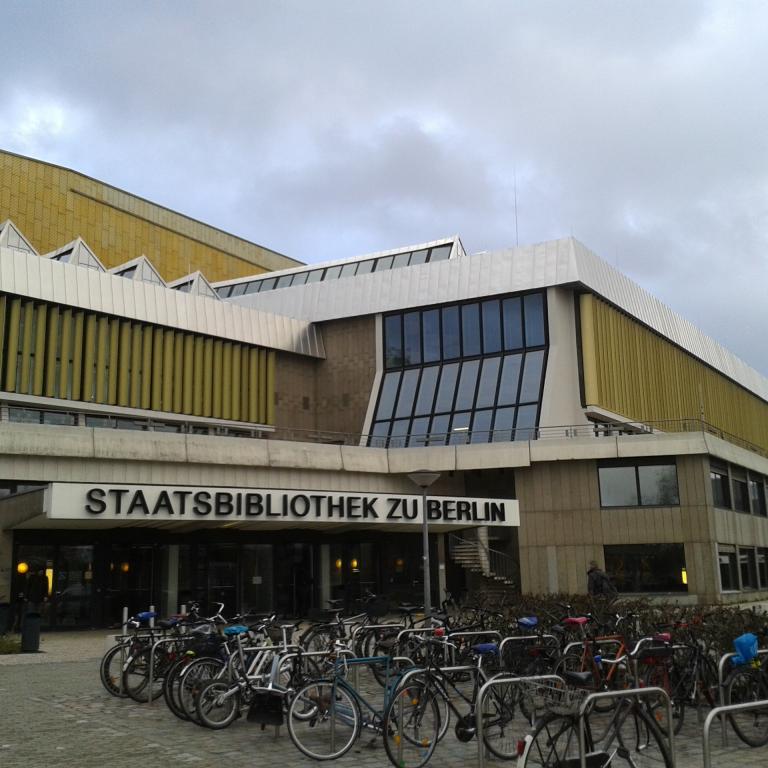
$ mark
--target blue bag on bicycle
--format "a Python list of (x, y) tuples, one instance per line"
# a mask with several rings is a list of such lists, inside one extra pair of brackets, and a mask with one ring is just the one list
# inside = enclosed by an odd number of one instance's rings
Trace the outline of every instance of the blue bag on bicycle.
[(758, 653), (758, 637), (752, 633), (746, 633), (734, 639), (733, 644), (736, 652), (736, 656), (732, 657), (732, 664), (736, 666), (747, 664), (757, 657)]

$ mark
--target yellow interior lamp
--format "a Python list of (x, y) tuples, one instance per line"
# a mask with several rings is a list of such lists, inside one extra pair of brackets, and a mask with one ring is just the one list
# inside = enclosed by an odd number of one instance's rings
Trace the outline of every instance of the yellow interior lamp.
[(130, 570), (130, 564), (127, 562), (122, 562), (120, 566), (120, 569), (122, 573), (127, 574)]
[(683, 585), (687, 585), (688, 583), (687, 568), (686, 569), (685, 567), (681, 569), (681, 580)]
[(342, 566), (342, 562), (341, 558), (337, 558), (339, 559), (336, 559), (335, 564), (336, 570), (341, 570)]
[(16, 570), (19, 575), (25, 575), (29, 570), (29, 566), (27, 562), (22, 561), (17, 564)]
[(357, 559), (356, 558), (352, 558), (350, 562), (351, 568), (353, 572), (359, 572), (359, 563)]

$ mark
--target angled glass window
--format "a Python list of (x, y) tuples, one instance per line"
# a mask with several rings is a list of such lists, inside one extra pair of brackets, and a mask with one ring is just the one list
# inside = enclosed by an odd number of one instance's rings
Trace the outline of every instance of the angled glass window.
[(442, 342), (443, 360), (455, 359), (459, 357), (461, 352), (460, 339), (459, 313), (458, 306), (450, 306), (442, 309)]
[(390, 421), (375, 422), (371, 434), (370, 445), (373, 447), (386, 447), (390, 424)]
[(422, 264), (427, 261), (428, 254), (428, 250), (424, 249), (425, 250), (415, 251), (411, 254), (410, 265)]
[(325, 273), (323, 276), (323, 280), (329, 280), (336, 279), (340, 277), (342, 266), (334, 266), (326, 268)]
[(487, 443), (490, 439), (490, 433), (493, 416), (493, 409), (486, 409), (475, 412), (472, 423), (471, 438), (471, 443)]
[(500, 307), (498, 300), (482, 302), (482, 309), (483, 349), (483, 354), (492, 354), (500, 352), (502, 347)]
[(292, 285), (301, 285), (307, 283), (309, 273), (307, 272), (294, 273), (294, 279)]
[(517, 402), (522, 356), (521, 354), (505, 355), (503, 366), (497, 401), (498, 405), (509, 405)]
[(241, 283), (233, 286), (233, 289), (231, 295), (233, 297), (244, 295), (247, 284), (245, 283)]
[(275, 286), (276, 280), (275, 278), (267, 278), (261, 281), (261, 287), (260, 292), (272, 290)]
[(341, 277), (346, 277), (353, 276), (357, 273), (358, 263), (354, 262), (343, 265), (341, 271)]
[(246, 285), (245, 293), (246, 295), (256, 293), (259, 291), (261, 281), (252, 281)]
[(231, 294), (233, 285), (228, 285), (222, 287), (218, 289), (219, 295), (223, 298), (228, 298)]
[(540, 396), (544, 350), (541, 351), (529, 352), (525, 354), (524, 369), (519, 398), (520, 403), (538, 401)]
[(413, 418), (410, 435), (409, 446), (417, 447), (426, 445), (428, 441), (430, 417)]
[(523, 348), (523, 334), (522, 325), (521, 302), (520, 298), (509, 298), (502, 301), (504, 344), (504, 350), (514, 350)]
[(452, 246), (452, 244), (448, 244), (438, 247), (432, 248), (430, 253), (429, 260), (431, 262), (441, 261), (449, 259)]
[(492, 442), (509, 442), (512, 438), (512, 432), (514, 424), (516, 409), (512, 407), (506, 408), (497, 408), (495, 414), (492, 437)]
[(515, 426), (515, 434), (514, 439), (519, 440), (526, 441), (535, 439), (536, 424), (538, 405), (524, 405), (517, 408), (517, 418)]
[(323, 277), (323, 271), (325, 271), (321, 269), (316, 269), (318, 270), (313, 270), (307, 273), (307, 278), (306, 283), (312, 283), (321, 281)]
[(293, 274), (290, 274), (281, 276), (277, 279), (276, 288), (281, 288), (288, 287), (292, 284), (293, 280)]
[(421, 363), (421, 337), (420, 312), (408, 312), (403, 317), (404, 343), (404, 365), (415, 365)]
[(401, 375), (401, 371), (387, 373), (384, 377), (377, 413), (377, 417), (379, 420), (391, 418), (400, 381)]
[(385, 339), (385, 367), (392, 368), (402, 366), (404, 361), (402, 334), (402, 324), (401, 315), (391, 315), (386, 317), (384, 321)]
[(450, 415), (441, 415), (433, 417), (430, 429), (429, 445), (445, 445), (448, 435), (448, 430), (450, 419)]
[(474, 303), (461, 306), (462, 324), (462, 356), (469, 357), (479, 355), (481, 351), (480, 340), (479, 305)]
[(468, 410), (473, 407), (479, 367), (479, 360), (473, 360), (462, 363), (461, 373), (454, 408), (457, 410)]
[(406, 447), (407, 443), (407, 437), (409, 433), (410, 425), (410, 419), (401, 419), (392, 422), (391, 432), (390, 430), (389, 448), (395, 448)]
[(426, 363), (438, 361), (440, 358), (440, 315), (439, 310), (435, 309), (422, 312), (422, 331), (423, 361)]
[(469, 430), (471, 419), (471, 412), (462, 412), (454, 414), (452, 419), (448, 444), (466, 444), (469, 440)]
[(440, 369), (438, 365), (423, 368), (418, 395), (414, 412), (416, 416), (431, 414), (435, 395), (435, 389)]
[(393, 261), (393, 256), (388, 256), (377, 259), (375, 269), (377, 272), (391, 269)]
[(371, 273), (374, 270), (375, 260), (370, 259), (365, 261), (359, 262), (356, 274), (359, 275)]
[(525, 332), (526, 346), (530, 347), (537, 346), (545, 345), (545, 330), (543, 304), (543, 293), (535, 293), (524, 296)]
[(393, 257), (392, 268), (398, 268), (408, 266), (410, 258), (410, 252), (399, 254)]
[(420, 373), (420, 369), (411, 369), (404, 372), (400, 389), (397, 406), (395, 413), (396, 418), (410, 417), (413, 410), (415, 397)]
[(439, 413), (452, 410), (454, 398), (459, 367), (459, 363), (451, 363), (443, 366), (439, 386), (435, 407), (435, 412)]
[(501, 357), (491, 357), (483, 359), (482, 370), (477, 395), (476, 408), (482, 408), (491, 407), (495, 404), (499, 369), (501, 360)]

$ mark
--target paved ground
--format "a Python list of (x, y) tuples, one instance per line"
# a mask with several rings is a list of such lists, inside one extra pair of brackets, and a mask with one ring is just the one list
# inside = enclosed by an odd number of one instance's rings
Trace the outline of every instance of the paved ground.
[[(160, 699), (152, 708), (108, 695), (99, 682), (97, 661), (106, 646), (104, 631), (96, 633), (76, 633), (45, 636), (43, 646), (45, 653), (0, 657), (0, 767), (5, 768), (67, 768), (76, 766), (122, 768), (187, 765), (217, 766), (227, 762), (234, 765), (277, 766), (281, 768), (318, 765), (297, 752), (283, 728), (276, 739), (272, 728), (263, 731), (241, 719), (224, 731), (208, 731), (175, 718)], [(730, 749), (721, 748), (718, 728), (713, 730), (713, 765), (724, 768), (768, 765), (768, 748), (748, 749), (731, 734)], [(441, 768), (477, 765), (476, 743), (461, 744), (450, 734), (437, 748), (432, 764)], [(678, 768), (701, 768), (701, 727), (692, 711), (687, 718), (682, 737), (678, 739)], [(380, 740), (369, 747), (363, 738), (349, 754), (335, 763), (340, 768), (370, 768), (389, 765)]]

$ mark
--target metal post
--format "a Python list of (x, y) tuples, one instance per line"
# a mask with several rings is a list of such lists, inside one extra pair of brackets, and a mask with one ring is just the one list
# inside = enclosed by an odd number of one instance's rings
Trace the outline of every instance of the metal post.
[(768, 700), (749, 702), (713, 708), (708, 714), (704, 724), (703, 735), (703, 768), (711, 768), (711, 756), (710, 733), (711, 725), (715, 718), (720, 718), (721, 722), (729, 713), (754, 710), (755, 709), (768, 709)]
[(424, 574), (423, 578), (424, 592), (424, 611), (426, 616), (431, 613), (431, 588), (429, 542), (429, 530), (427, 510), (427, 489), (440, 478), (440, 473), (423, 470), (419, 470), (408, 475), (409, 479), (422, 490), (422, 502), (421, 506), (422, 520), (422, 541)]
[[(151, 629), (155, 627), (155, 620), (153, 615), (150, 619), (149, 625)], [(150, 613), (154, 614), (155, 610), (155, 606), (151, 604), (149, 608), (150, 612)]]
[(123, 696), (123, 670), (126, 662), (125, 655), (125, 644), (124, 639), (127, 634), (128, 628), (128, 607), (124, 606), (122, 610), (122, 633), (123, 639), (120, 645), (120, 676), (118, 690), (120, 696)]

